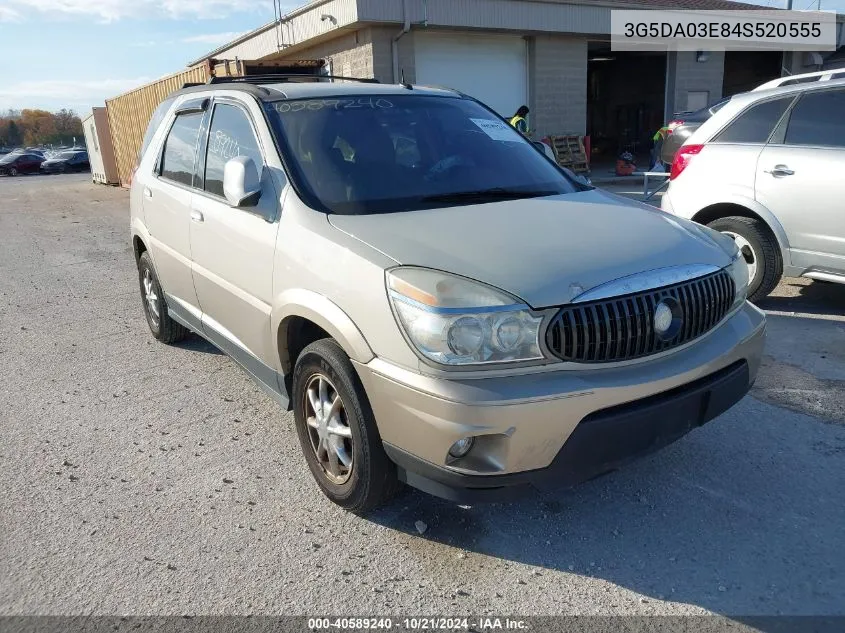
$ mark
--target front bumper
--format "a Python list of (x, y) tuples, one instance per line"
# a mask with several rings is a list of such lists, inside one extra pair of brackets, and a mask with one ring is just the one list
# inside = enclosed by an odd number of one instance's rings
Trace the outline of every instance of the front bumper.
[[(616, 468), (635, 457), (660, 448), (725, 411), (743, 397), (755, 380), (765, 340), (765, 316), (749, 303), (688, 347), (648, 360), (615, 367), (569, 369), (474, 379), (426, 377), (379, 360), (356, 366), (370, 400), (387, 453), (398, 466), (401, 478), (410, 484), (435, 495), (461, 502), (506, 499), (523, 493), (526, 488), (565, 488)], [(466, 436), (476, 436), (474, 449), (463, 459), (449, 458), (448, 451), (454, 442)]]

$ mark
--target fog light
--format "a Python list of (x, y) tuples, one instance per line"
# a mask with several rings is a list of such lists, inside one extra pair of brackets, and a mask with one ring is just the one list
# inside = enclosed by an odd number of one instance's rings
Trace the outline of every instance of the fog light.
[(468, 437), (456, 441), (449, 450), (449, 454), (453, 457), (458, 458), (464, 457), (471, 449), (474, 443), (474, 437)]

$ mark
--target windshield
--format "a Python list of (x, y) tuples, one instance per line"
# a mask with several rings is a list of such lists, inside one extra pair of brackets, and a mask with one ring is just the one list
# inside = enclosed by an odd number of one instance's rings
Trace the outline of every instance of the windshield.
[(382, 213), (567, 193), (582, 190), (581, 186), (571, 181), (520, 134), (478, 103), (471, 100), (453, 97), (406, 95), (281, 101), (268, 104), (268, 110), (297, 183), (310, 204), (338, 214), (361, 214)]
[(77, 152), (63, 151), (54, 156), (55, 159), (69, 160), (77, 156), (78, 154)]

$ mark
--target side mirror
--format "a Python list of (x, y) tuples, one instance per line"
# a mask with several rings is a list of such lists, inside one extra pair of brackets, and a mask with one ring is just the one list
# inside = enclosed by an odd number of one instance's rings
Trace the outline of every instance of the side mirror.
[(225, 197), (231, 207), (240, 207), (253, 206), (257, 203), (261, 193), (261, 185), (260, 176), (256, 164), (251, 158), (244, 156), (238, 156), (227, 161), (224, 167), (223, 187)]

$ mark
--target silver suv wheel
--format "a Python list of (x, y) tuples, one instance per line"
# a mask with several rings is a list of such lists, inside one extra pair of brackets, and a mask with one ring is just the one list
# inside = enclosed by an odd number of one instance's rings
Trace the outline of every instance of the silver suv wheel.
[(749, 280), (755, 279), (759, 260), (758, 256), (750, 242), (743, 236), (730, 231), (723, 231), (723, 233), (733, 238), (748, 267)]
[(306, 418), (312, 448), (327, 478), (335, 484), (344, 484), (351, 476), (353, 465), (353, 441), (352, 432), (347, 422), (343, 402), (335, 387), (328, 378), (321, 374), (316, 374), (311, 378), (306, 389), (305, 404)]
[(158, 296), (155, 289), (151, 271), (148, 268), (144, 273), (142, 280), (146, 303), (151, 315), (156, 323), (158, 322), (160, 316)]

